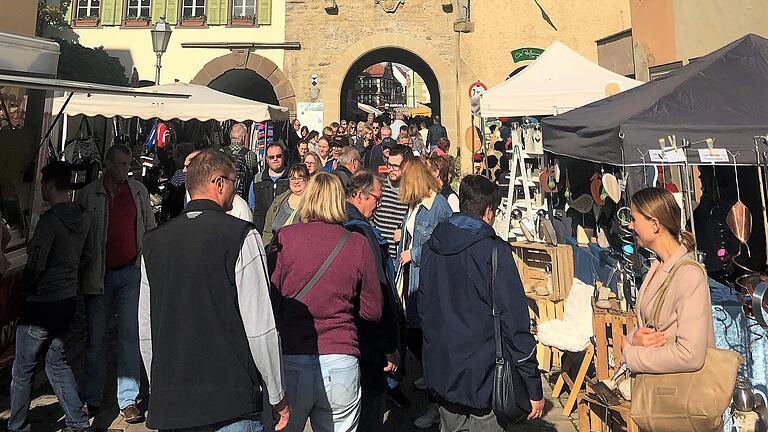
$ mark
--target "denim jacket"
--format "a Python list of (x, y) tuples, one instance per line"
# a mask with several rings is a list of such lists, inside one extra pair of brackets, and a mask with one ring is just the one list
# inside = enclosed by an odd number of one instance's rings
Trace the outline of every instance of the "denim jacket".
[[(420, 324), (415, 295), (419, 286), (419, 274), (421, 262), (421, 255), (422, 247), (430, 237), (437, 224), (446, 220), (452, 215), (452, 210), (446, 199), (440, 194), (432, 193), (429, 197), (425, 198), (418, 204), (414, 228), (410, 245), (411, 262), (409, 263), (408, 286), (408, 292), (404, 294), (406, 302), (406, 316), (409, 327), (419, 328)], [(401, 225), (401, 239), (397, 251), (397, 260), (405, 249), (406, 228), (407, 216)], [(398, 273), (403, 272), (404, 266), (398, 267)]]

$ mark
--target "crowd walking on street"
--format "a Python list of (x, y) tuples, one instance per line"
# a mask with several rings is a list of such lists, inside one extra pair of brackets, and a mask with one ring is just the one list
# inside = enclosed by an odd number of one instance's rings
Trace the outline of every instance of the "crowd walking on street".
[[(64, 411), (67, 430), (84, 431), (109, 399), (115, 398), (125, 421), (158, 430), (211, 431), (303, 431), (308, 422), (314, 431), (383, 431), (386, 411), (407, 408), (411, 402), (401, 388), (405, 380), (427, 393), (429, 404), (412, 420), (414, 428), (448, 431), (507, 431), (513, 420), (495, 417), (491, 404), (495, 350), (492, 302), (498, 306), (506, 357), (513, 359), (525, 382), (522, 392), (531, 404), (529, 420), (543, 415), (543, 394), (523, 286), (508, 245), (491, 228), (501, 199), (498, 186), (482, 176), (466, 175), (457, 186), (447, 133), (438, 119), (410, 119), (397, 112), (391, 124), (388, 117), (369, 116), (366, 122), (336, 121), (318, 133), (293, 122), (289, 138), (266, 145), (263, 166), (244, 138), (248, 127), (234, 122), (229, 131), (230, 143), (220, 149), (188, 147), (179, 157), (173, 180), (175, 216), (158, 227), (146, 187), (129, 174), (134, 156), (129, 147), (117, 143), (106, 151), (103, 176), (72, 195), (69, 182), (73, 171), (67, 162), (52, 162), (42, 169), (42, 197), (51, 205), (37, 224), (24, 277), (24, 311), (18, 329), (8, 431), (30, 431), (29, 410), (35, 366), (44, 359), (45, 371)], [(80, 304), (87, 318), (86, 372), (82, 382), (75, 381), (62, 340)], [(112, 326), (116, 322), (116, 395), (105, 395)], [(498, 254), (498, 276), (491, 278), (493, 254)], [(150, 387), (140, 393), (143, 366)], [(148, 409), (141, 409), (140, 394), (148, 394)]]

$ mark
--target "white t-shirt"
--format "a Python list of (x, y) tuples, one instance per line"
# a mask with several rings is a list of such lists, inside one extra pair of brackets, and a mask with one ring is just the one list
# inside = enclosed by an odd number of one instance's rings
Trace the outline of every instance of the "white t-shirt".
[(227, 213), (240, 219), (249, 222), (253, 222), (253, 216), (248, 204), (242, 197), (236, 194), (233, 203), (233, 208)]

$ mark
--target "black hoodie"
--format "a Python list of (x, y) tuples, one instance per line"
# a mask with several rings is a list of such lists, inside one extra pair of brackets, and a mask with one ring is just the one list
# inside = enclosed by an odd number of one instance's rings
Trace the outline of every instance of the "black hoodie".
[(519, 275), (513, 259), (510, 245), (497, 236), (491, 226), (475, 216), (465, 213), (455, 213), (450, 219), (437, 225), (422, 251), (420, 284), (417, 296), (424, 340), (423, 351), (423, 367), (426, 383), (442, 401), (470, 408), (484, 410), (490, 408), (495, 360), (495, 339), (489, 287), (492, 270), (491, 258), (493, 247), (498, 248), (498, 262), (495, 289), (496, 302), (501, 314), (501, 328), (505, 358), (513, 361), (524, 380), (530, 400), (540, 400), (543, 396), (536, 355), (536, 342), (531, 334), (527, 302)]
[(88, 259), (88, 251), (85, 247), (90, 225), (87, 216), (78, 204), (67, 202), (54, 205), (40, 217), (33, 236), (27, 246), (28, 258), (22, 282), (22, 292), (27, 302), (52, 302), (72, 298), (78, 294), (79, 286), (79, 271)]

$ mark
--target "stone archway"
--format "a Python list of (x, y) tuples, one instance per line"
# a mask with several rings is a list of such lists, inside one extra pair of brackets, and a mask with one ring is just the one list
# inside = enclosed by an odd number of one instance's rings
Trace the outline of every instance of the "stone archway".
[(450, 139), (456, 142), (458, 125), (458, 108), (455, 71), (447, 66), (443, 59), (425, 45), (423, 40), (419, 40), (400, 34), (377, 34), (363, 39), (347, 48), (342, 55), (332, 63), (329, 73), (329, 82), (323, 98), (324, 104), (324, 123), (328, 124), (334, 121), (338, 121), (341, 111), (341, 94), (344, 81), (353, 66), (362, 58), (368, 54), (379, 50), (392, 48), (409, 52), (418, 57), (434, 72), (440, 96), (441, 114), (442, 123), (446, 128)]
[(235, 70), (250, 70), (265, 80), (271, 85), (279, 105), (288, 108), (293, 117), (296, 112), (296, 96), (290, 81), (275, 63), (264, 57), (246, 50), (234, 50), (229, 54), (223, 55), (208, 62), (197, 74), (190, 83), (207, 86), (230, 71)]

